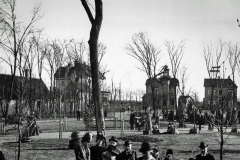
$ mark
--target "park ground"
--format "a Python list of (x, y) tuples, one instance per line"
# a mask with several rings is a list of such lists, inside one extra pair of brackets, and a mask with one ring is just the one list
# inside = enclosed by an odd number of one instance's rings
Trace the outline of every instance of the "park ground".
[[(78, 121), (72, 117), (67, 120), (67, 127), (64, 131), (61, 139), (59, 139), (59, 120), (45, 120), (37, 121), (37, 124), (40, 126), (41, 132), (38, 136), (33, 136), (31, 142), (21, 144), (21, 160), (74, 160), (75, 158), (74, 151), (68, 148), (68, 143), (70, 139), (71, 132), (75, 130), (80, 131), (80, 135), (82, 135), (86, 132), (84, 128), (83, 120)], [(195, 157), (199, 152), (198, 146), (201, 141), (205, 141), (209, 146), (209, 152), (215, 156), (216, 160), (220, 159), (219, 157), (220, 139), (219, 135), (216, 129), (212, 132), (207, 131), (207, 127), (208, 126), (204, 125), (200, 134), (189, 134), (189, 129), (194, 127), (192, 124), (187, 124), (185, 128), (177, 128), (181, 134), (169, 135), (148, 135), (151, 137), (161, 139), (163, 140), (160, 142), (151, 142), (151, 146), (158, 146), (160, 150), (160, 154), (164, 156), (167, 149), (173, 149), (175, 159), (182, 159), (187, 160), (192, 157)], [(7, 132), (9, 134), (0, 134), (0, 149), (4, 154), (4, 155), (7, 160), (12, 160), (16, 158), (17, 152), (16, 134), (14, 129)], [(240, 160), (240, 133), (230, 133), (228, 138), (224, 146), (224, 160)], [(114, 120), (107, 119), (106, 122), (106, 136), (108, 140), (112, 136), (121, 137), (120, 120), (117, 124), (117, 130), (114, 125)], [(142, 132), (136, 131), (138, 130), (131, 131), (129, 123), (126, 120), (125, 127), (124, 136), (131, 136), (135, 135), (138, 136), (142, 136)], [(162, 132), (166, 131), (167, 125), (168, 122), (162, 122), (160, 127), (160, 131)], [(133, 149), (138, 151), (141, 145), (141, 142), (133, 142)], [(119, 147), (122, 151), (124, 142), (125, 141), (119, 140)], [(96, 135), (96, 131), (90, 131), (95, 135)], [(12, 125), (7, 128), (14, 127), (14, 125)], [(142, 154), (138, 152), (139, 157)], [(93, 146), (95, 142), (93, 139)], [(230, 132), (230, 129), (227, 130)]]

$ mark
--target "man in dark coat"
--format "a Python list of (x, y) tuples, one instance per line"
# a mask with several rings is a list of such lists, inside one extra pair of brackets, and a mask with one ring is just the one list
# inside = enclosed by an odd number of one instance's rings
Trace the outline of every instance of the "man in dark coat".
[(148, 142), (143, 142), (140, 149), (139, 148), (139, 152), (140, 152), (144, 155), (141, 157), (137, 159), (139, 160), (157, 160), (153, 157), (152, 152), (153, 152), (152, 148)]
[(75, 154), (76, 158), (76, 160), (91, 160), (91, 155), (89, 147), (91, 140), (91, 139), (90, 135), (86, 133), (82, 138), (81, 143), (79, 146), (74, 149)]
[(199, 134), (201, 130), (201, 125), (203, 125), (205, 120), (203, 113), (202, 115), (202, 111), (200, 108), (199, 113), (197, 117), (197, 121), (199, 126)]
[(208, 145), (205, 144), (205, 142), (201, 142), (199, 148), (201, 149), (201, 153), (197, 155), (195, 160), (215, 160), (214, 156), (208, 153)]
[(133, 151), (132, 148), (132, 142), (129, 140), (125, 141), (124, 147), (126, 147), (124, 148), (126, 149), (117, 156), (117, 160), (137, 160), (137, 156), (136, 151)]
[(112, 136), (110, 140), (109, 138), (109, 143), (110, 143), (108, 147), (105, 152), (102, 153), (102, 156), (103, 160), (116, 160), (116, 158), (120, 153), (120, 151), (117, 147), (118, 141), (116, 137), (114, 136)]
[(172, 160), (173, 158), (173, 153), (172, 149), (168, 149), (166, 153), (166, 156), (164, 160)]
[(77, 112), (77, 120), (80, 120), (80, 110), (77, 110), (76, 114)]
[(132, 112), (131, 116), (130, 114), (130, 120), (131, 130), (135, 129), (134, 128), (134, 123), (135, 113)]
[(105, 138), (103, 135), (97, 135), (96, 140), (96, 146), (92, 146), (90, 149), (91, 153), (91, 156), (92, 160), (102, 160), (102, 153), (106, 151), (106, 147), (104, 146)]
[(240, 109), (238, 112), (238, 117), (239, 123), (240, 125)]

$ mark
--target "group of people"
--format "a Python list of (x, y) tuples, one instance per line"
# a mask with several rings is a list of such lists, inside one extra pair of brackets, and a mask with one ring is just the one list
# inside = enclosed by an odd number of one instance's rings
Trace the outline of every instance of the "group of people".
[[(142, 156), (138, 157), (137, 152), (133, 150), (132, 144), (133, 144), (130, 140), (126, 140), (124, 144), (124, 149), (122, 152), (118, 147), (118, 139), (114, 136), (112, 136), (109, 140), (109, 144), (110, 145), (106, 146), (106, 140), (104, 136), (102, 135), (97, 135), (96, 140), (96, 145), (94, 146), (90, 146), (91, 140), (92, 142), (92, 137), (87, 133), (82, 137), (81, 142), (74, 150), (76, 158), (76, 160), (173, 160), (173, 151), (172, 149), (168, 149), (165, 156), (164, 157), (160, 157), (158, 148), (156, 147), (151, 147), (151, 144), (147, 142), (143, 142), (140, 149), (139, 150), (142, 154)], [(196, 156), (195, 160), (215, 160), (214, 156), (208, 153), (208, 145), (207, 145), (203, 142), (201, 142), (199, 146), (201, 152), (200, 154)]]

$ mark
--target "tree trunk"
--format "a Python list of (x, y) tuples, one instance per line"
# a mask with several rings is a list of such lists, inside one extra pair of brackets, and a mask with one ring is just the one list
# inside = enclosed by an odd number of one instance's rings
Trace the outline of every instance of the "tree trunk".
[(223, 137), (224, 139), (223, 134), (223, 127), (221, 123), (220, 132), (221, 136), (220, 149), (220, 160), (223, 160), (223, 150), (224, 141)]
[(93, 100), (95, 108), (95, 115), (96, 119), (97, 131), (98, 134), (102, 133), (103, 129), (103, 110), (102, 106), (101, 93), (99, 83), (99, 75), (98, 56), (98, 50), (97, 46), (98, 42), (98, 37), (99, 31), (98, 27), (99, 26), (93, 25), (91, 30), (89, 43), (90, 51), (91, 68), (92, 78), (92, 90)]
[[(176, 112), (176, 116), (178, 116), (177, 113), (178, 106), (177, 105), (177, 90), (175, 86), (174, 89), (174, 93), (175, 91), (174, 100), (174, 104)], [(173, 122), (174, 120), (174, 112), (173, 113)], [(170, 93), (169, 91), (168, 96)], [(174, 111), (174, 109), (172, 110)], [(168, 87), (169, 89), (169, 86)], [(169, 96), (169, 98), (170, 98), (170, 97)], [(170, 99), (169, 100), (170, 102)]]
[(154, 84), (152, 84), (153, 83), (155, 82), (151, 82), (151, 86), (152, 94), (151, 93), (152, 101), (152, 105), (154, 113), (154, 117), (152, 118), (155, 118), (156, 109), (155, 104), (155, 96), (154, 92), (155, 92)]
[(87, 0), (81, 0), (82, 4), (86, 11), (92, 26), (91, 29), (90, 34), (90, 38), (88, 42), (89, 43), (90, 53), (91, 70), (92, 76), (92, 92), (93, 100), (95, 108), (95, 113), (97, 130), (97, 134), (102, 134), (104, 126), (103, 123), (104, 122), (103, 117), (103, 111), (102, 104), (100, 87), (99, 80), (99, 73), (98, 54), (98, 39), (102, 22), (103, 16), (103, 7), (102, 0), (95, 0), (95, 19), (94, 19), (86, 1)]

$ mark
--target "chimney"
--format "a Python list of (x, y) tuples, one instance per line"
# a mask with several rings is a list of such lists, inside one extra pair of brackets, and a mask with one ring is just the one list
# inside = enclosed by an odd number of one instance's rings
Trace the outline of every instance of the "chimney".
[(163, 76), (165, 77), (169, 77), (169, 70), (167, 65), (165, 65), (164, 68)]

